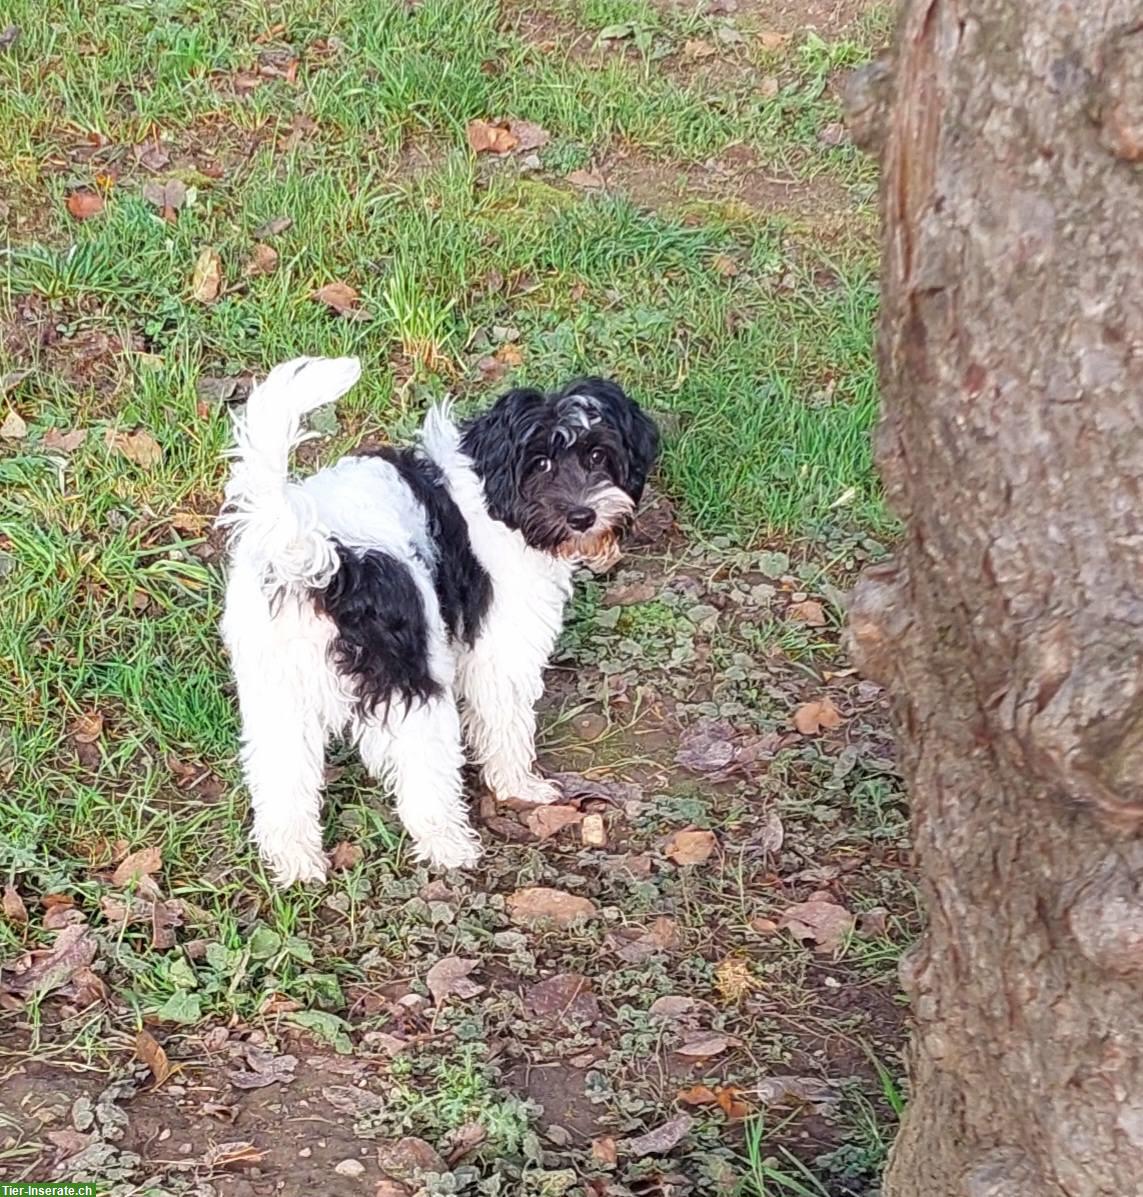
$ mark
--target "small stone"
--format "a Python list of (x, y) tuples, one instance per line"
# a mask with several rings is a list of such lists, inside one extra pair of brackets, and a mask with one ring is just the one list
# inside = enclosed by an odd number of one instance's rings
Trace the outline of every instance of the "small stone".
[(348, 1158), (339, 1162), (334, 1169), (335, 1173), (344, 1176), (357, 1178), (364, 1174), (366, 1168), (359, 1160)]
[(301, 1158), (310, 1158), (312, 1155), (312, 1149), (308, 1147), (305, 1147), (299, 1150), (298, 1155)]
[(605, 822), (603, 816), (599, 814), (589, 814), (584, 817), (581, 826), (581, 836), (583, 844), (594, 847), (604, 847), (607, 843), (607, 838)]
[(832, 976), (828, 976), (824, 978), (824, 984), (826, 988), (835, 990), (841, 988), (841, 982), (836, 978)]

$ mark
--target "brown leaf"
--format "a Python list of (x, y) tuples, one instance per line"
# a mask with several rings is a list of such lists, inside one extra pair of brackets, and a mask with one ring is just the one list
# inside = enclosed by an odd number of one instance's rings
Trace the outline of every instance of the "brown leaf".
[(758, 983), (748, 961), (741, 956), (731, 955), (720, 962), (715, 971), (716, 986), (722, 998), (728, 1002), (737, 1002), (758, 988)]
[(87, 437), (87, 429), (75, 429), (65, 432), (53, 427), (48, 429), (43, 436), (41, 443), (45, 449), (69, 454), (81, 446)]
[(8, 440), (21, 440), (27, 435), (27, 423), (14, 409), (9, 411), (0, 427), (0, 438)]
[(883, 907), (874, 907), (859, 913), (857, 920), (857, 927), (860, 934), (865, 937), (877, 938), (886, 936), (888, 932), (888, 923), (889, 911)]
[(826, 626), (827, 620), (822, 603), (815, 600), (807, 600), (792, 604), (788, 607), (786, 613), (789, 618), (802, 622), (811, 627), (819, 627)]
[(59, 933), (50, 948), (31, 953), (32, 962), (29, 967), (18, 973), (6, 969), (0, 979), (0, 987), (9, 992), (24, 996), (41, 996), (66, 985), (94, 961), (97, 951), (97, 942), (87, 926), (81, 924), (64, 927)]
[(676, 1094), (676, 1099), (686, 1105), (699, 1106), (713, 1105), (717, 1103), (718, 1097), (715, 1091), (706, 1085), (699, 1084), (681, 1090)]
[(733, 258), (726, 254), (720, 253), (713, 258), (711, 263), (712, 267), (716, 272), (724, 277), (733, 277), (739, 274), (739, 267)]
[(653, 1002), (648, 1010), (648, 1014), (654, 1017), (673, 1020), (681, 1018), (696, 1011), (698, 1003), (693, 997), (682, 995), (666, 995)]
[(684, 42), (683, 51), (685, 57), (696, 60), (702, 60), (714, 56), (717, 52), (717, 48), (711, 43), (701, 39), (689, 39)]
[(409, 1197), (410, 1191), (407, 1186), (391, 1178), (384, 1178), (377, 1182), (374, 1192), (373, 1197)]
[(478, 118), (470, 121), (467, 127), (467, 136), (470, 147), (475, 153), (491, 153), (502, 155), (510, 152), (518, 146), (519, 138), (511, 129), (507, 121), (491, 122)]
[(81, 189), (72, 192), (67, 198), (66, 205), (68, 212), (74, 219), (82, 221), (95, 216), (103, 211), (105, 204), (103, 197), (99, 193), (86, 189)]
[(425, 1140), (414, 1137), (405, 1137), (394, 1143), (379, 1144), (377, 1151), (378, 1163), (382, 1171), (397, 1180), (416, 1180), (420, 1173), (431, 1172), (442, 1174), (447, 1171), (447, 1165), (438, 1152)]
[(599, 1017), (599, 1007), (592, 990), (590, 979), (579, 973), (562, 973), (540, 981), (529, 987), (524, 998), (525, 1009), (531, 1017), (561, 1021), (567, 1018), (582, 1022), (591, 1022)]
[(250, 1141), (238, 1141), (211, 1145), (203, 1155), (202, 1164), (208, 1168), (220, 1168), (236, 1164), (258, 1164), (267, 1152), (257, 1148)]
[(791, 34), (775, 31), (761, 31), (757, 36), (760, 44), (763, 50), (771, 52), (780, 49), (790, 40)]
[(740, 1121), (750, 1116), (753, 1107), (743, 1099), (742, 1090), (735, 1086), (718, 1086), (716, 1090), (716, 1103), (730, 1121)]
[(561, 928), (569, 927), (595, 918), (598, 912), (594, 903), (589, 899), (548, 887), (526, 887), (516, 891), (508, 898), (508, 909), (512, 921), (520, 925), (534, 926), (549, 923)]
[(703, 863), (712, 855), (717, 843), (714, 833), (708, 830), (692, 829), (685, 829), (673, 833), (666, 842), (663, 849), (665, 855), (680, 865), (694, 865)]
[(476, 366), (485, 382), (499, 382), (507, 373), (507, 366), (496, 356), (486, 355), (477, 360)]
[(137, 162), (146, 169), (156, 173), (166, 168), (170, 163), (171, 157), (169, 151), (156, 140), (133, 146), (133, 152)]
[(523, 354), (518, 344), (511, 342), (506, 342), (499, 346), (493, 357), (507, 368), (515, 368), (523, 363)]
[(605, 188), (605, 180), (599, 173), (592, 171), (579, 169), (569, 172), (565, 179), (572, 185), (585, 190), (596, 190)]
[(222, 266), (218, 252), (209, 247), (202, 250), (196, 262), (192, 278), (191, 291), (191, 299), (209, 305), (217, 300), (222, 288)]
[(693, 1124), (693, 1119), (686, 1115), (680, 1115), (659, 1127), (640, 1136), (624, 1140), (621, 1145), (625, 1153), (639, 1158), (651, 1155), (664, 1155), (675, 1147), (687, 1134)]
[(609, 607), (635, 605), (645, 603), (655, 599), (659, 591), (659, 585), (653, 581), (642, 581), (629, 584), (609, 587), (603, 598), (603, 607)]
[(104, 439), (107, 447), (118, 452), (129, 460), (143, 468), (152, 468), (162, 462), (163, 451), (158, 442), (147, 431), (139, 431), (129, 434), (108, 428)]
[(58, 931), (68, 926), (86, 923), (86, 915), (80, 910), (72, 906), (55, 905), (48, 908), (43, 918), (42, 923), (44, 929)]
[(426, 976), (426, 984), (432, 995), (436, 1006), (441, 1006), (446, 998), (454, 995), (462, 999), (472, 998), (483, 992), (485, 987), (469, 979), (469, 974), (480, 965), (480, 960), (449, 956), (441, 959), (430, 968)]
[(583, 813), (571, 806), (557, 805), (541, 805), (530, 810), (526, 817), (526, 823), (530, 831), (541, 840), (550, 838), (566, 827), (578, 824), (583, 820)]
[(359, 864), (363, 858), (364, 852), (360, 845), (343, 840), (336, 844), (329, 855), (331, 869), (336, 872), (347, 871)]
[(757, 85), (757, 89), (762, 98), (767, 99), (772, 99), (776, 97), (781, 89), (781, 85), (779, 80), (776, 76), (770, 75), (762, 78)]
[(607, 843), (607, 835), (604, 817), (596, 812), (584, 816), (581, 827), (581, 839), (584, 844), (591, 847), (604, 847)]
[(24, 902), (14, 885), (7, 883), (4, 889), (1, 908), (6, 920), (14, 924), (22, 925), (28, 923), (28, 914)]
[(70, 733), (75, 742), (87, 744), (93, 743), (101, 737), (103, 729), (103, 715), (98, 711), (80, 714), (73, 722), (70, 729)]
[(244, 267), (244, 274), (248, 277), (254, 277), (273, 273), (277, 268), (279, 257), (278, 252), (272, 247), (264, 243), (257, 243), (254, 248)]
[(243, 1090), (259, 1089), (277, 1083), (289, 1083), (293, 1080), (298, 1061), (294, 1055), (275, 1055), (248, 1042), (244, 1047), (244, 1058), (250, 1069), (232, 1069), (227, 1072), (227, 1077), (231, 1084)]
[(178, 1067), (171, 1064), (165, 1051), (152, 1034), (142, 1028), (136, 1035), (135, 1046), (136, 1057), (148, 1066), (157, 1085), (163, 1084), (174, 1072), (178, 1071)]
[(164, 951), (173, 947), (176, 943), (175, 928), (181, 926), (183, 921), (183, 907), (177, 900), (169, 902), (156, 898), (151, 905), (150, 918), (152, 929), (151, 945), (153, 950)]
[(482, 1145), (487, 1139), (487, 1131), (480, 1122), (472, 1121), (463, 1124), (449, 1133), (441, 1143), (441, 1148), (446, 1157), (446, 1161), (451, 1168)]
[(96, 1136), (92, 1134), (82, 1134), (69, 1128), (47, 1131), (46, 1136), (51, 1143), (60, 1150), (64, 1158), (75, 1155), (90, 1146)]
[(775, 920), (761, 916), (757, 916), (750, 919), (749, 924), (750, 928), (760, 935), (771, 935), (776, 933), (780, 929), (779, 925)]
[(254, 231), (254, 236), (259, 239), (280, 235), (291, 227), (293, 223), (292, 218), (285, 216), (281, 216), (272, 219), (257, 227)]
[(112, 874), (111, 885), (117, 888), (123, 888), (131, 882), (158, 872), (162, 866), (161, 849), (157, 846), (147, 846), (132, 853), (123, 859)]
[(790, 906), (779, 920), (779, 927), (790, 931), (792, 935), (802, 943), (813, 943), (818, 951), (825, 952), (833, 951), (842, 946), (853, 929), (854, 919), (850, 912), (837, 904), (821, 900), (812, 900)]
[(842, 724), (842, 718), (830, 699), (825, 696), (823, 699), (803, 704), (796, 709), (793, 719), (797, 731), (804, 735), (816, 735), (822, 730), (833, 730)]
[(608, 1136), (592, 1140), (591, 1152), (593, 1161), (603, 1167), (612, 1167), (616, 1165), (618, 1160), (618, 1147), (615, 1139)]
[(815, 1077), (777, 1076), (765, 1078), (747, 1092), (761, 1105), (805, 1105), (823, 1109), (838, 1104), (839, 1094), (837, 1087), (829, 1082)]
[(142, 189), (143, 197), (160, 210), (164, 220), (171, 224), (176, 218), (176, 214), (185, 204), (188, 192), (186, 185), (179, 179), (170, 179), (163, 182), (148, 182)]
[(727, 1036), (715, 1033), (707, 1033), (688, 1041), (676, 1050), (678, 1054), (686, 1057), (706, 1059), (719, 1054), (727, 1049), (731, 1044), (731, 1040)]
[(313, 293), (312, 298), (323, 304), (342, 317), (355, 320), (363, 321), (372, 319), (371, 314), (358, 306), (359, 294), (354, 288), (345, 283), (335, 281), (325, 285)]
[(550, 142), (551, 138), (550, 133), (539, 125), (528, 121), (512, 119), (508, 123), (508, 127), (511, 133), (516, 139), (515, 151), (525, 153), (542, 148)]
[(762, 851), (772, 855), (777, 854), (781, 849), (784, 842), (784, 827), (780, 816), (776, 810), (770, 810), (765, 818), (759, 838), (759, 845)]

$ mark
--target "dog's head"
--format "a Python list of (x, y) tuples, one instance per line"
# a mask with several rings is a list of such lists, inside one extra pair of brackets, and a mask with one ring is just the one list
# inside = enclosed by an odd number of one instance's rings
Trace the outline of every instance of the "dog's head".
[(631, 521), (660, 444), (656, 426), (615, 382), (586, 377), (548, 395), (529, 389), (514, 390), (503, 396), (489, 411), (465, 425), (462, 444), (481, 477), (491, 516), (520, 531), (531, 547), (603, 570), (619, 559), (618, 537)]

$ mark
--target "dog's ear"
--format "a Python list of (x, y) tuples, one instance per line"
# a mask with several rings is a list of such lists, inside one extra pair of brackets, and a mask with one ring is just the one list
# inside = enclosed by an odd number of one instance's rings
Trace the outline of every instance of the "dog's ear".
[(529, 433), (534, 429), (538, 413), (545, 401), (543, 394), (533, 389), (522, 388), (508, 391), (487, 411), (463, 424), (461, 446), (463, 451), (471, 460), (482, 482), (489, 511), (494, 518), (514, 527), (518, 526), (516, 511), (523, 468), (523, 452)]
[(622, 487), (636, 503), (640, 501), (647, 477), (658, 456), (660, 445), (660, 437), (657, 427), (647, 414), (614, 381), (593, 377), (577, 380), (564, 393), (589, 395), (596, 400), (604, 417), (620, 437), (624, 450), (626, 474)]

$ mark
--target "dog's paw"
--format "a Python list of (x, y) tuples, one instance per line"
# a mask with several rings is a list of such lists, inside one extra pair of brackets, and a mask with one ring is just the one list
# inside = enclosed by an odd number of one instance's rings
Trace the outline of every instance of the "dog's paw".
[(294, 884), (311, 882), (324, 883), (327, 877), (328, 859), (319, 848), (296, 846), (286, 850), (263, 850), (262, 855), (276, 887), (284, 889)]
[(414, 853), (417, 859), (425, 861), (437, 869), (465, 868), (475, 865), (480, 858), (482, 850), (479, 838), (471, 828), (450, 828), (433, 837), (431, 841), (418, 843)]
[(496, 794), (496, 798), (500, 801), (514, 800), (536, 805), (545, 805), (559, 802), (562, 797), (561, 791), (555, 783), (532, 773), (522, 781), (510, 789)]

